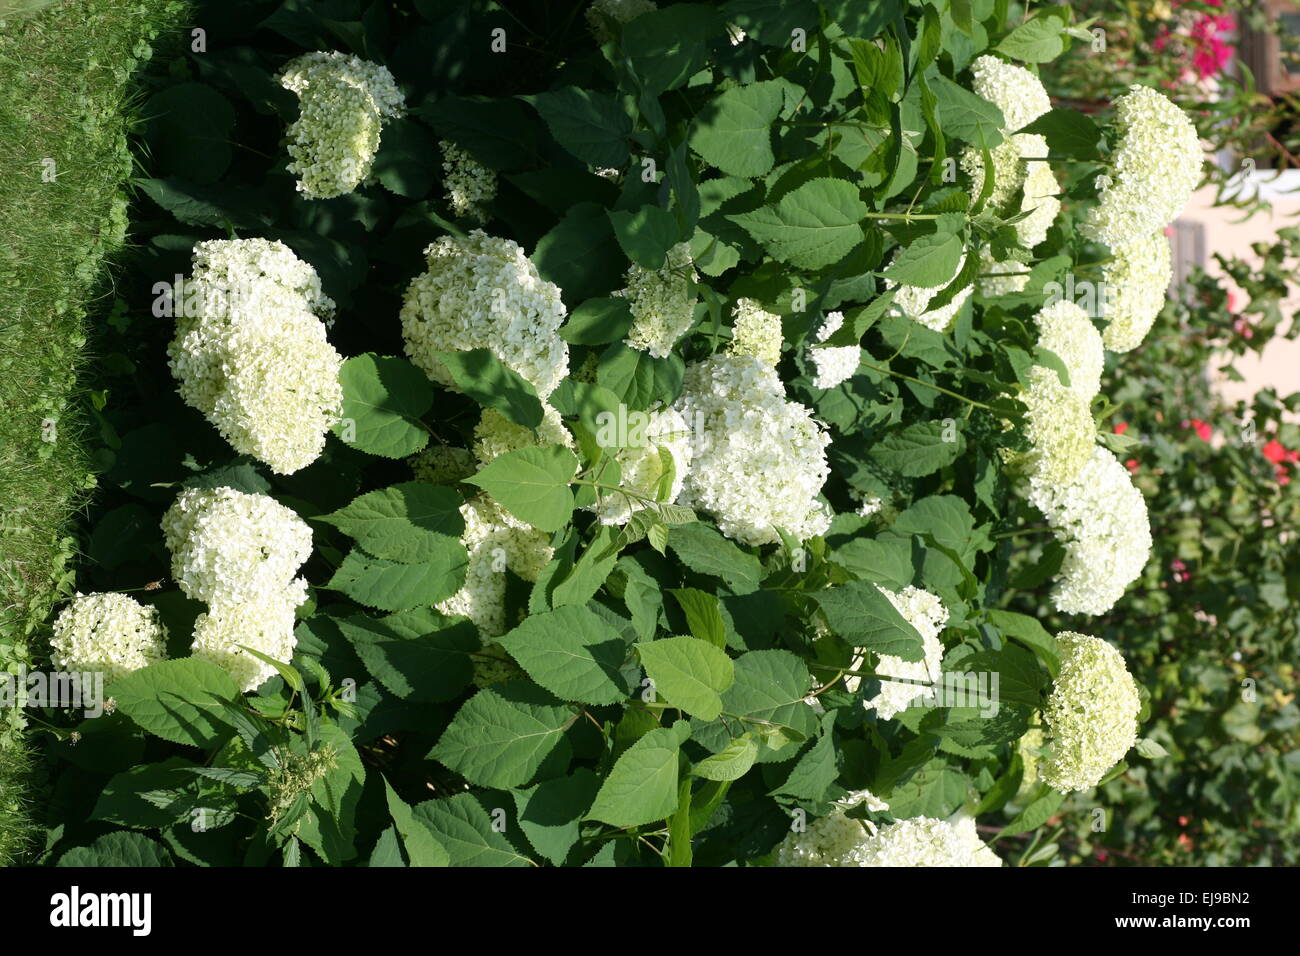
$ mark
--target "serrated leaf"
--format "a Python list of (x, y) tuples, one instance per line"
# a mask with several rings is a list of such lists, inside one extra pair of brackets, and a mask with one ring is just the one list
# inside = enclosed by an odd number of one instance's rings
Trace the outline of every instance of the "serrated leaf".
[(382, 610), (399, 611), (434, 604), (455, 594), (463, 584), (469, 558), (464, 547), (456, 538), (444, 537), (433, 544), (434, 555), (427, 561), (408, 563), (378, 558), (368, 554), (359, 546), (351, 549), (325, 587), (343, 592), (359, 603)]
[(811, 596), (823, 611), (832, 630), (854, 647), (865, 647), (878, 654), (887, 654), (908, 661), (919, 661), (924, 657), (922, 637), (874, 584), (862, 581), (852, 581), (823, 591), (814, 592)]
[(462, 706), (427, 757), (438, 760), (473, 783), (486, 787), (506, 789), (526, 784), (550, 757), (566, 761), (571, 746), (562, 734), (574, 717), (573, 710), (533, 684), (523, 681), (508, 681), (484, 688)]
[(116, 700), (117, 708), (145, 730), (167, 740), (207, 749), (233, 732), (225, 717), (225, 706), (241, 697), (240, 690), (226, 670), (211, 662), (192, 657), (158, 662), (128, 674), (110, 684), (106, 692)]
[(631, 691), (622, 672), (623, 663), (627, 655), (627, 646), (613, 626), (589, 608), (567, 605), (547, 612), (530, 615), (523, 623), (498, 640), (535, 682), (561, 699), (593, 704), (612, 704), (626, 699)]
[(433, 353), (448, 369), (460, 390), (471, 397), (483, 407), (494, 409), (516, 424), (535, 429), (543, 421), (543, 408), (534, 386), (500, 360), (491, 349), (480, 348), (462, 351)]
[(780, 114), (785, 100), (786, 80), (766, 80), (727, 89), (712, 99), (695, 116), (688, 141), (691, 148), (703, 159), (728, 175), (740, 177), (755, 177), (765, 175), (774, 165), (771, 126)]
[(329, 523), (356, 541), (363, 550), (375, 557), (404, 562), (429, 561), (446, 546), (446, 538), (458, 539), (464, 530), (464, 521), (460, 514), (461, 496), (452, 488), (416, 481), (396, 484), (361, 495), (341, 509), (316, 519)]
[(466, 482), (482, 488), (514, 516), (543, 531), (554, 532), (567, 524), (575, 506), (569, 483), (577, 472), (578, 460), (571, 450), (559, 445), (542, 447), (531, 447), (505, 453), (496, 458)]
[(711, 644), (694, 637), (671, 637), (649, 642), (638, 643), (636, 647), (648, 675), (654, 682), (656, 693), (668, 703), (702, 720), (714, 720), (722, 711), (722, 694), (734, 681), (734, 664), (725, 652)]
[(689, 732), (685, 721), (678, 721), (673, 727), (651, 730), (639, 739), (618, 758), (599, 791), (586, 817), (619, 827), (638, 826), (666, 819), (673, 813), (678, 804), (680, 747)]
[(742, 227), (777, 259), (803, 269), (821, 269), (840, 260), (863, 240), (862, 222), (869, 208), (862, 201), (856, 187), (844, 180), (821, 178), (812, 180), (785, 194), (776, 205), (726, 217)]
[(422, 449), (428, 441), (428, 432), (418, 419), (432, 406), (434, 391), (425, 373), (405, 359), (367, 353), (347, 359), (342, 365), (339, 376), (343, 391), (343, 417), (333, 430), (344, 442), (359, 450), (389, 458), (407, 457)]

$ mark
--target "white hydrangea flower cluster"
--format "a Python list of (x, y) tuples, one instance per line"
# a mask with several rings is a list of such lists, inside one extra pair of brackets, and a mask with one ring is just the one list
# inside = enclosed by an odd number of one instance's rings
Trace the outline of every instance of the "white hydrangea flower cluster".
[[(1010, 64), (993, 56), (983, 55), (972, 63), (972, 92), (998, 107), (1004, 116), (1003, 140), (989, 150), (993, 165), (993, 189), (988, 201), (992, 207), (1001, 207), (1024, 183), (1028, 166), (1046, 166), (1045, 162), (1025, 163), (1026, 157), (1045, 158), (1048, 154), (1047, 142), (1042, 136), (1016, 132), (1051, 110), (1050, 98), (1038, 77), (1023, 67)], [(971, 180), (971, 194), (976, 197), (982, 190), (984, 177), (983, 154), (978, 148), (966, 147), (961, 158), (961, 165)]]
[(990, 298), (1022, 292), (1028, 283), (1028, 265), (1014, 260), (999, 261), (993, 257), (990, 250), (986, 248), (980, 251), (981, 261), (981, 276), (978, 283), (981, 294), (986, 298)]
[(1111, 158), (1111, 173), (1098, 177), (1099, 200), (1079, 227), (1082, 234), (1114, 248), (1148, 237), (1170, 224), (1182, 211), (1200, 181), (1204, 155), (1195, 127), (1179, 107), (1157, 90), (1136, 84), (1114, 102), (1119, 139)]
[(1029, 501), (1046, 516), (1067, 551), (1052, 596), (1056, 607), (1060, 612), (1095, 615), (1107, 612), (1140, 574), (1150, 554), (1152, 539), (1145, 499), (1118, 458), (1102, 446), (1094, 445), (1088, 459), (1071, 481), (1056, 483), (1031, 475)]
[(79, 592), (55, 619), (50, 643), (53, 663), (64, 672), (100, 672), (106, 686), (125, 675), (164, 659), (167, 634), (156, 607), (144, 606), (126, 594), (108, 592), (84, 595)]
[(1102, 283), (1107, 295), (1107, 316), (1109, 323), (1103, 333), (1104, 347), (1115, 352), (1128, 352), (1142, 343), (1167, 300), (1169, 286), (1173, 277), (1172, 252), (1168, 239), (1162, 228), (1151, 235), (1112, 247), (1112, 259), (1102, 265)]
[(429, 269), (413, 280), (407, 288), (401, 312), (406, 355), (434, 381), (455, 390), (454, 378), (433, 352), (490, 348), (502, 362), (529, 381), (544, 400), (568, 373), (568, 345), (556, 334), (566, 315), (559, 287), (540, 278), (536, 267), (517, 243), (475, 230), (466, 238), (443, 236), (425, 249)]
[(488, 496), (479, 494), (461, 506), (460, 513), (466, 526), (461, 541), (469, 554), (465, 580), (460, 590), (435, 606), (443, 614), (464, 616), (475, 624), (485, 645), (508, 630), (504, 603), (506, 583), (504, 572), (508, 569), (526, 581), (535, 581), (553, 555), (548, 536), (513, 517)]
[[(1050, 165), (1043, 161), (1028, 162), (1029, 168), (1024, 181), (1021, 212), (1029, 212), (1027, 216), (1015, 224), (1019, 241), (1026, 249), (1032, 249), (1046, 239), (1048, 231), (1060, 212), (1060, 186)], [(1046, 156), (1045, 146), (1042, 155)]]
[[(937, 332), (946, 332), (972, 291), (973, 285), (958, 292), (948, 304), (932, 310), (929, 305), (939, 291), (953, 281), (965, 265), (966, 257), (964, 252), (953, 272), (943, 283), (930, 287), (899, 285), (891, 280), (885, 279), (886, 289), (896, 289), (891, 308), (894, 313), (903, 315)], [(895, 261), (901, 252), (901, 248), (891, 261)]]
[[(669, 467), (665, 457), (671, 461), (672, 479), (666, 501), (674, 501), (681, 493), (691, 466), (692, 457), (691, 436), (686, 420), (673, 407), (648, 411), (649, 421), (644, 430), (643, 440), (638, 446), (620, 446), (614, 455), (620, 469), (620, 486), (640, 495), (652, 498)], [(646, 501), (614, 493), (603, 496), (600, 503), (589, 507), (605, 525), (625, 525), (632, 514), (647, 507)]]
[(1069, 300), (1062, 299), (1041, 309), (1034, 317), (1039, 331), (1038, 345), (1056, 354), (1066, 367), (1070, 378), (1069, 388), (1081, 398), (1088, 401), (1098, 394), (1104, 362), (1104, 350), (1101, 336), (1084, 309)]
[[(861, 361), (861, 351), (859, 346), (834, 346), (814, 345), (807, 350), (815, 368), (815, 374), (812, 383), (815, 388), (822, 389), (833, 388), (853, 377)], [(816, 341), (821, 344), (842, 327), (845, 317), (839, 310), (828, 313), (816, 337)]]
[(531, 447), (539, 447), (558, 444), (570, 448), (574, 446), (573, 436), (564, 425), (557, 410), (543, 402), (543, 420), (536, 430), (516, 424), (494, 409), (484, 409), (474, 431), (473, 451), (480, 469), (502, 454)]
[(323, 294), (316, 271), (278, 240), (246, 239), (203, 241), (194, 246), (193, 275), (186, 283), (186, 297), (194, 296), (199, 308), (179, 310), (176, 335), (168, 347), (169, 365), (184, 401), (204, 414), (237, 451), (258, 458), (280, 474), (294, 473), (317, 459), (324, 448), (326, 432), (341, 419), (342, 389), (338, 374), (343, 360), (327, 339), (326, 326), (315, 313), (331, 315), (335, 304)]
[(980, 840), (973, 818), (963, 817), (954, 822), (925, 817), (902, 820), (876, 830), (869, 823), (852, 819), (838, 811), (809, 824), (804, 832), (791, 832), (776, 851), (775, 864), (782, 866), (877, 867), (997, 867), (1003, 865), (995, 853)]
[(488, 217), (488, 207), (497, 194), (498, 183), (496, 172), (477, 162), (467, 151), (450, 141), (439, 141), (439, 147), (442, 154), (443, 182), (448, 201), (455, 216), (459, 218), (470, 218), (483, 223)]
[(400, 114), (406, 105), (391, 73), (384, 66), (337, 52), (311, 52), (288, 62), (279, 78), (279, 83), (299, 97), (300, 117), (288, 129), (289, 172), (299, 176), (298, 190), (310, 199), (328, 199), (351, 192), (368, 177), (379, 145), (382, 123)]
[(1062, 632), (1056, 636), (1061, 653), (1060, 669), (1042, 715), (1049, 737), (1047, 752), (1041, 762), (1040, 775), (1049, 786), (1062, 793), (1090, 790), (1136, 744), (1140, 703), (1139, 690), (1120, 652), (1102, 639), (1074, 632)]
[(692, 459), (678, 503), (713, 514), (722, 533), (748, 546), (779, 541), (778, 526), (800, 540), (825, 533), (831, 521), (829, 509), (816, 499), (829, 473), (825, 452), (830, 440), (827, 430), (813, 418), (810, 408), (786, 400), (784, 387), (774, 368), (752, 355), (722, 354), (687, 367), (683, 391), (674, 407), (691, 427)]
[(275, 660), (287, 663), (291, 660), (297, 643), (295, 632), (295, 609), (305, 597), (305, 581), (301, 589), (290, 588), (284, 594), (245, 603), (216, 603), (196, 619), (193, 633), (192, 656), (210, 661), (226, 670), (243, 691), (252, 691), (277, 673), (275, 668), (243, 650), (239, 645), (253, 648)]
[(779, 362), (783, 336), (780, 317), (764, 310), (755, 300), (740, 297), (736, 302), (733, 312), (733, 337), (729, 346), (730, 354), (738, 356), (753, 356), (766, 366), (774, 368)]
[(589, 27), (597, 43), (603, 44), (614, 39), (614, 33), (611, 29), (611, 23), (624, 24), (647, 12), (657, 9), (656, 4), (650, 0), (593, 0), (585, 14)]
[(1090, 407), (1090, 399), (1062, 383), (1056, 371), (1043, 366), (1033, 366), (1029, 373), (1030, 383), (1020, 397), (1027, 407), (1026, 434), (1033, 447), (1027, 456), (1032, 479), (1051, 486), (1064, 486), (1071, 482), (1088, 461), (1096, 442), (1096, 430)]
[(243, 644), (280, 661), (289, 661), (296, 643), (293, 612), (307, 597), (307, 581), (294, 575), (311, 554), (312, 529), (291, 510), (265, 495), (244, 493), (228, 487), (184, 490), (163, 516), (162, 527), (172, 559), (173, 576), (186, 595), (209, 604), (208, 611), (196, 620), (192, 653), (226, 668), (244, 691), (254, 690), (277, 670), (248, 654), (236, 645)]
[(312, 529), (294, 512), (268, 495), (245, 493), (229, 487), (192, 488), (182, 491), (161, 519), (167, 547), (171, 553), (173, 578), (188, 597), (207, 603), (239, 603), (278, 596), (294, 585), (294, 576), (312, 552)]
[(689, 243), (681, 243), (669, 248), (663, 267), (652, 271), (633, 262), (626, 275), (624, 288), (614, 292), (614, 296), (628, 298), (633, 324), (624, 342), (629, 347), (643, 351), (656, 358), (664, 358), (670, 353), (675, 343), (689, 330), (694, 318), (695, 297), (691, 291), (693, 282), (699, 279), (694, 269)]
[[(922, 637), (924, 656), (920, 661), (906, 661), (896, 656), (881, 654), (875, 670), (877, 674), (913, 681), (936, 683), (940, 680), (944, 647), (939, 637), (948, 618), (948, 612), (936, 594), (910, 585), (898, 593), (877, 585), (878, 589)], [(874, 708), (881, 719), (890, 719), (930, 692), (926, 684), (882, 681), (880, 692), (872, 700), (863, 702), (866, 709)], [(860, 683), (859, 677), (847, 677), (845, 683), (846, 689), (855, 693)], [(853, 663), (852, 669), (858, 669), (864, 660), (860, 655)]]

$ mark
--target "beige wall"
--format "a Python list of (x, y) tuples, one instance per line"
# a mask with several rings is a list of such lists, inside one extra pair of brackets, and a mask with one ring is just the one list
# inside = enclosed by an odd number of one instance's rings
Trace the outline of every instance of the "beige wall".
[[(1238, 222), (1243, 214), (1238, 209), (1213, 207), (1214, 188), (1206, 188), (1195, 195), (1180, 219), (1203, 223), (1205, 230), (1206, 267), (1211, 273), (1221, 272), (1213, 261), (1213, 254), (1233, 255), (1248, 260), (1252, 258), (1250, 248), (1253, 243), (1271, 241), (1279, 227), (1300, 225), (1300, 192), (1290, 195), (1279, 193), (1272, 195), (1272, 211), (1258, 213), (1245, 222)], [(1216, 390), (1228, 403), (1250, 399), (1259, 388), (1273, 386), (1282, 397), (1300, 389), (1300, 340), (1274, 338), (1260, 354), (1251, 353), (1235, 360), (1236, 369), (1246, 378), (1243, 382), (1229, 381), (1211, 367), (1210, 376)], [(1291, 303), (1291, 311), (1300, 312), (1300, 296)]]

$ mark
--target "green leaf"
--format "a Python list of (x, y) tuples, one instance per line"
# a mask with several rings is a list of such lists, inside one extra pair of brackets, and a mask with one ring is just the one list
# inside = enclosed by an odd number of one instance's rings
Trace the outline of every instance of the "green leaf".
[(694, 4), (677, 4), (641, 14), (622, 33), (621, 46), (647, 93), (654, 96), (681, 86), (690, 77), (704, 67), (709, 50), (707, 41), (722, 33), (723, 27), (715, 10)]
[(400, 562), (374, 557), (358, 546), (351, 549), (325, 587), (343, 592), (360, 604), (388, 611), (399, 611), (434, 604), (455, 594), (463, 584), (468, 563), (468, 553), (456, 538), (442, 538), (433, 545), (434, 554), (429, 560), (411, 563)]
[(437, 142), (425, 127), (408, 117), (397, 117), (387, 121), (384, 125), (378, 150), (373, 161), (372, 175), (387, 189), (399, 196), (416, 199), (426, 196), (432, 186), (437, 165), (428, 158), (437, 154)]
[(1046, 823), (1057, 811), (1064, 799), (1064, 794), (1049, 789), (1046, 793), (1034, 800), (1012, 819), (1000, 833), (1000, 835), (1012, 836), (1034, 830)]
[(742, 227), (777, 259), (803, 269), (821, 269), (840, 260), (863, 240), (862, 222), (868, 210), (856, 187), (844, 180), (821, 178), (807, 182), (783, 196), (776, 205), (726, 217)]
[(1000, 610), (988, 610), (986, 615), (990, 623), (1002, 633), (1019, 641), (1029, 647), (1041, 658), (1048, 669), (1050, 675), (1055, 678), (1059, 671), (1060, 655), (1056, 639), (1048, 632), (1036, 618), (1015, 612)]
[(922, 638), (916, 630), (899, 612), (875, 584), (862, 581), (850, 581), (845, 584), (810, 594), (824, 613), (832, 630), (855, 647), (865, 647), (878, 654), (888, 654), (906, 661), (920, 661), (924, 656)]
[(1065, 32), (1070, 14), (1068, 7), (1049, 7), (1038, 11), (1034, 17), (1020, 24), (998, 43), (996, 49), (1008, 57), (1031, 63), (1042, 63), (1057, 59), (1065, 49)]
[(912, 561), (910, 540), (882, 538), (853, 538), (832, 553), (833, 560), (849, 571), (869, 581), (897, 590), (912, 584), (915, 573)]
[(927, 83), (936, 98), (937, 121), (946, 136), (953, 137), (976, 145), (991, 148), (999, 144), (1003, 138), (1002, 130), (1005, 120), (999, 108), (935, 71), (926, 76)]
[(631, 691), (621, 671), (628, 649), (619, 633), (602, 617), (585, 607), (566, 605), (547, 612), (531, 615), (520, 625), (498, 640), (535, 682), (561, 699), (591, 704), (612, 704), (626, 699)]
[(494, 824), (494, 818), (486, 811), (473, 794), (461, 793), (448, 798), (431, 800), (415, 805), (412, 809), (415, 818), (426, 825), (449, 854), (451, 867), (528, 866), (533, 862), (518, 852)]
[(320, 728), (322, 748), (333, 753), (327, 770), (311, 784), (309, 809), (298, 824), (296, 836), (314, 849), (326, 863), (336, 866), (357, 856), (355, 817), (365, 777), (365, 769), (348, 735), (332, 722), (322, 721)]
[(780, 114), (785, 100), (785, 91), (789, 84), (782, 80), (767, 80), (729, 88), (715, 97), (695, 116), (688, 141), (691, 148), (703, 159), (728, 175), (742, 177), (764, 176), (771, 169), (775, 161), (772, 145), (771, 126)]
[(560, 286), (566, 303), (572, 305), (593, 297), (605, 295), (619, 284), (626, 269), (626, 262), (604, 208), (593, 202), (581, 202), (570, 208), (561, 221), (539, 239), (531, 257), (542, 277)]
[(1031, 123), (1020, 132), (1041, 135), (1046, 138), (1051, 153), (1066, 156), (1083, 161), (1095, 161), (1101, 158), (1098, 146), (1101, 136), (1101, 130), (1095, 121), (1087, 115), (1075, 110), (1066, 108), (1054, 108)]
[(811, 680), (806, 666), (800, 658), (786, 650), (762, 650), (745, 653), (734, 661), (734, 683), (722, 696), (724, 713), (737, 715), (738, 720), (695, 721), (692, 725), (694, 739), (716, 754), (726, 748), (732, 741), (731, 727), (740, 726), (756, 733), (763, 729), (783, 728), (783, 735), (790, 740), (774, 749), (760, 751), (757, 762), (777, 762), (792, 758), (803, 740), (815, 733), (818, 721), (815, 713), (805, 700), (810, 690)]
[(272, 219), (265, 188), (236, 191), (216, 185), (193, 183), (174, 177), (164, 179), (145, 179), (137, 181), (140, 189), (162, 208), (173, 215), (179, 222), (189, 225), (265, 229), (271, 227)]
[(837, 715), (832, 711), (824, 715), (821, 722), (821, 735), (811, 747), (800, 757), (783, 784), (771, 791), (772, 795), (783, 795), (803, 800), (820, 802), (825, 799), (827, 791), (834, 782), (839, 772), (837, 752), (833, 730)]
[(571, 312), (567, 322), (559, 331), (560, 337), (570, 344), (592, 345), (605, 344), (621, 340), (628, 334), (634, 321), (628, 299), (623, 297), (590, 299), (584, 302)]
[(103, 868), (114, 867), (147, 868), (168, 867), (173, 865), (172, 858), (161, 845), (140, 833), (119, 830), (102, 835), (88, 846), (74, 847), (63, 854), (56, 865), (63, 867), (84, 867)]
[(523, 681), (508, 681), (484, 688), (462, 706), (427, 757), (438, 760), (473, 783), (486, 787), (506, 789), (526, 784), (544, 763), (551, 758), (567, 763), (571, 750), (563, 732), (574, 718), (573, 710), (533, 684)]
[(365, 552), (378, 558), (407, 562), (429, 561), (446, 552), (448, 539), (457, 540), (464, 531), (464, 522), (459, 511), (463, 499), (453, 488), (414, 481), (396, 484), (358, 496), (345, 507), (316, 519), (329, 523), (356, 541)]
[(578, 460), (572, 451), (559, 445), (525, 448), (500, 455), (475, 475), (465, 481), (482, 488), (514, 516), (545, 532), (555, 532), (568, 523), (574, 507), (573, 494), (568, 484), (577, 472)]
[(647, 353), (616, 342), (602, 353), (597, 369), (597, 382), (615, 394), (631, 410), (643, 410), (657, 403), (669, 404), (677, 398), (681, 391), (684, 378), (684, 363), (678, 355), (672, 354), (662, 359), (651, 356)]
[(450, 856), (423, 821), (417, 819), (411, 807), (402, 801), (385, 778), (384, 783), (388, 809), (412, 867), (447, 867), (450, 862)]
[(145, 799), (142, 795), (151, 791), (181, 789), (189, 783), (187, 770), (195, 769), (190, 761), (177, 757), (170, 757), (160, 763), (137, 766), (113, 776), (101, 790), (89, 818), (126, 826), (145, 827), (165, 827), (176, 821), (175, 815)]
[(949, 232), (937, 232), (918, 237), (902, 250), (898, 257), (882, 274), (902, 285), (936, 288), (947, 284), (957, 269), (964, 247), (959, 235)]
[(628, 138), (632, 131), (632, 121), (614, 96), (571, 86), (525, 97), (539, 112), (557, 142), (570, 153), (593, 167), (623, 168), (629, 159)]
[(639, 642), (636, 647), (647, 673), (654, 683), (656, 693), (672, 705), (695, 717), (706, 721), (716, 719), (722, 711), (721, 695), (734, 681), (734, 664), (725, 652), (711, 644), (693, 637), (670, 637), (650, 642)]
[(712, 781), (732, 781), (743, 777), (752, 767), (758, 754), (758, 747), (752, 735), (747, 732), (734, 740), (720, 751), (696, 763), (691, 770), (692, 774)]
[(225, 96), (205, 84), (182, 82), (164, 88), (145, 103), (141, 113), (147, 120), (147, 140), (154, 168), (171, 175), (177, 175), (193, 183), (209, 184), (217, 182), (231, 161), (230, 134), (236, 118), (235, 110)]
[(107, 693), (116, 700), (118, 709), (147, 731), (167, 740), (208, 749), (231, 734), (231, 728), (225, 718), (223, 705), (236, 700), (241, 696), (239, 688), (224, 669), (211, 662), (193, 657), (157, 662), (127, 675), (109, 685)]
[(432, 353), (447, 367), (459, 388), (483, 407), (495, 409), (512, 422), (528, 428), (536, 428), (543, 421), (543, 407), (533, 385), (501, 361), (491, 349), (480, 348), (464, 351)]
[(688, 724), (679, 720), (670, 728), (661, 728), (649, 731), (624, 752), (615, 763), (596, 796), (586, 817), (618, 827), (638, 826), (666, 819), (678, 806), (680, 748), (689, 732)]
[(721, 612), (720, 602), (715, 595), (695, 588), (679, 588), (670, 590), (685, 614), (689, 630), (694, 637), (705, 641), (720, 649), (726, 647), (726, 628)]
[(520, 827), (534, 848), (554, 864), (561, 865), (580, 836), (580, 822), (591, 806), (599, 787), (600, 779), (588, 768), (579, 768), (569, 775), (544, 781), (528, 789), (512, 791)]
[(679, 241), (680, 235), (676, 217), (669, 210), (653, 205), (644, 205), (636, 210), (612, 210), (607, 213), (620, 246), (631, 260), (646, 269), (657, 270), (663, 267), (668, 250)]
[(680, 561), (693, 571), (722, 578), (736, 593), (748, 593), (757, 589), (763, 577), (762, 566), (756, 557), (744, 551), (711, 526), (700, 521), (671, 527), (668, 537), (668, 545)]
[[(942, 422), (928, 421), (908, 426), (900, 431), (890, 433), (872, 446), (869, 452), (870, 457), (882, 466), (909, 477), (928, 475), (955, 461), (965, 449), (965, 439), (960, 429), (948, 432)], [(944, 441), (946, 431), (956, 440)]]
[(239, 648), (265, 663), (270, 664), (279, 674), (288, 686), (299, 693), (303, 691), (304, 684), (301, 675), (289, 664), (277, 660), (256, 649), (243, 644), (236, 644)]
[(482, 649), (477, 630), (471, 622), (458, 618), (447, 618), (431, 608), (420, 608), (376, 619), (362, 615), (332, 618), (369, 672), (390, 692), (400, 698), (416, 701), (442, 701), (454, 698), (470, 683), (473, 672), (471, 654)]
[(367, 353), (345, 360), (340, 371), (340, 380), (343, 390), (343, 417), (333, 430), (344, 442), (359, 450), (389, 458), (401, 458), (414, 454), (426, 445), (429, 433), (418, 420), (433, 404), (434, 391), (425, 373), (404, 359)]

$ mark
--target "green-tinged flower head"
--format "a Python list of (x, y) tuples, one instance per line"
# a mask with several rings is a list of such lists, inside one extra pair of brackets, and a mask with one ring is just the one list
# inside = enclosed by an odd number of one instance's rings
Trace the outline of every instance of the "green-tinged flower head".
[(1106, 348), (1116, 352), (1128, 352), (1142, 343), (1168, 298), (1169, 286), (1173, 276), (1172, 253), (1169, 241), (1161, 229), (1149, 235), (1114, 247), (1112, 258), (1102, 266), (1102, 282), (1106, 293), (1108, 325), (1103, 333), (1103, 341)]
[(1162, 92), (1135, 84), (1129, 91), (1114, 102), (1119, 139), (1111, 159), (1111, 173), (1098, 177), (1100, 198), (1080, 227), (1080, 232), (1113, 248), (1148, 237), (1173, 221), (1183, 209), (1199, 183), (1204, 157), (1199, 137), (1189, 117)]
[(434, 381), (456, 391), (455, 379), (434, 352), (486, 348), (532, 385), (544, 400), (568, 373), (568, 345), (556, 334), (566, 315), (559, 287), (541, 278), (536, 267), (516, 242), (475, 230), (465, 237), (443, 236), (425, 249), (428, 269), (409, 283), (400, 312), (406, 355)]
[(439, 141), (439, 147), (443, 157), (442, 166), (444, 174), (443, 183), (448, 201), (455, 216), (485, 222), (488, 217), (488, 206), (496, 196), (498, 185), (496, 173), (478, 162), (465, 150), (450, 141)]
[(629, 347), (643, 351), (656, 358), (663, 358), (669, 355), (674, 345), (689, 329), (694, 319), (695, 297), (692, 293), (692, 283), (699, 278), (693, 267), (689, 244), (681, 243), (669, 248), (663, 267), (649, 270), (633, 262), (626, 275), (625, 287), (612, 295), (627, 298), (634, 323), (624, 341)]
[(752, 299), (742, 298), (737, 300), (733, 315), (733, 337), (729, 347), (729, 354), (736, 356), (754, 356), (766, 366), (775, 368), (779, 361), (782, 341), (782, 331), (780, 317), (764, 310)]
[(1045, 484), (1063, 485), (1072, 481), (1089, 458), (1096, 443), (1096, 431), (1088, 400), (1069, 387), (1062, 384), (1056, 371), (1043, 366), (1034, 366), (1029, 372), (1030, 384), (1021, 397), (1028, 408), (1026, 434), (1033, 447), (1029, 457), (1033, 476)]
[(155, 607), (144, 606), (125, 594), (109, 592), (75, 596), (54, 621), (50, 642), (53, 662), (59, 669), (69, 672), (102, 672), (106, 685), (131, 672), (163, 659), (166, 647), (166, 630)]
[(901, 820), (876, 830), (872, 824), (847, 817), (841, 809), (808, 824), (805, 830), (789, 834), (776, 852), (775, 863), (780, 866), (877, 867), (1000, 867), (1002, 863), (995, 853), (980, 840), (972, 818), (964, 817), (954, 822), (925, 817)]
[(289, 172), (299, 176), (298, 189), (309, 199), (326, 199), (349, 193), (369, 177), (384, 121), (400, 114), (405, 103), (391, 73), (383, 66), (337, 52), (311, 52), (288, 62), (279, 78), (281, 85), (299, 96), (300, 116), (288, 129)]
[(1039, 331), (1038, 345), (1052, 352), (1060, 358), (1065, 366), (1070, 378), (1070, 389), (1083, 399), (1089, 401), (1098, 393), (1104, 361), (1102, 338), (1085, 311), (1075, 303), (1063, 299), (1041, 309), (1034, 317)]
[(1061, 668), (1043, 713), (1049, 736), (1049, 752), (1041, 762), (1041, 779), (1061, 793), (1089, 790), (1136, 744), (1140, 706), (1139, 690), (1118, 650), (1099, 638), (1067, 631), (1056, 636), (1061, 653)]

